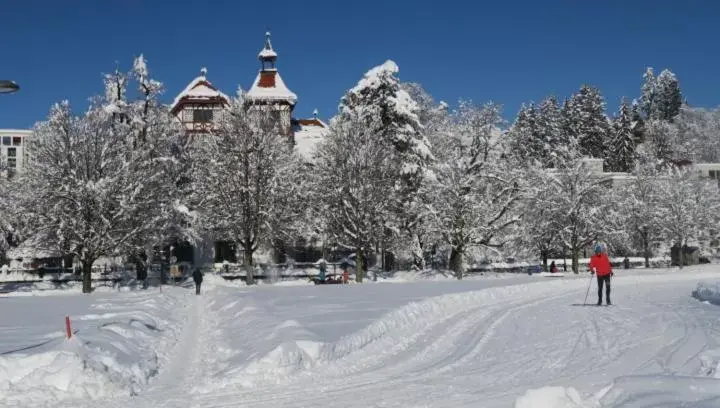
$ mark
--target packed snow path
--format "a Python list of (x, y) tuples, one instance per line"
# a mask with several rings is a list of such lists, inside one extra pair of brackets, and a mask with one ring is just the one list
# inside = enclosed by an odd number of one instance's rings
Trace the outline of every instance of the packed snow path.
[[(720, 348), (720, 308), (694, 300), (690, 294), (699, 280), (717, 278), (720, 274), (704, 268), (701, 272), (679, 272), (618, 277), (613, 280), (613, 307), (581, 306), (589, 280), (585, 277), (518, 284), (511, 279), (500, 286), (471, 291), (477, 282), (391, 284), (251, 289), (215, 288), (193, 301), (186, 324), (170, 363), (144, 393), (129, 400), (120, 398), (104, 403), (87, 401), (85, 406), (136, 407), (303, 407), (318, 406), (509, 407), (528, 390), (553, 385), (570, 386), (588, 395), (612, 384), (617, 377), (631, 375), (713, 376), (718, 360), (708, 359), (706, 353)], [(596, 302), (596, 287), (594, 282), (587, 302)], [(427, 298), (442, 291), (455, 292)]]

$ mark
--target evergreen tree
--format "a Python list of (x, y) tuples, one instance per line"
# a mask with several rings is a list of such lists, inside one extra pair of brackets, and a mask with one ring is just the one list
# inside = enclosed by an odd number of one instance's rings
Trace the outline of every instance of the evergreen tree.
[[(402, 87), (396, 75), (399, 70), (397, 65), (391, 60), (367, 72), (356, 86), (347, 91), (340, 101), (340, 112), (337, 119), (349, 123), (362, 124), (364, 131), (390, 143), (394, 159), (399, 163), (394, 176), (398, 182), (392, 191), (386, 192), (394, 198), (396, 218), (396, 225), (388, 226), (387, 231), (396, 231), (396, 235), (404, 235), (412, 237), (412, 241), (420, 241), (420, 235), (423, 207), (418, 191), (424, 182), (428, 172), (428, 165), (433, 159), (429, 143), (419, 116), (421, 109), (406, 90)], [(384, 233), (377, 237), (383, 241), (390, 241), (388, 236)], [(415, 259), (416, 266), (422, 269), (422, 258)]]
[(641, 89), (640, 104), (640, 109), (646, 118), (653, 118), (655, 110), (656, 86), (656, 80), (653, 68), (649, 66), (643, 76), (643, 84)]
[(548, 97), (540, 103), (537, 114), (536, 123), (537, 127), (538, 141), (543, 144), (541, 157), (545, 162), (543, 163), (545, 167), (559, 167), (561, 163), (569, 160), (570, 152), (573, 148), (568, 136), (562, 131), (562, 115), (556, 97)]
[(613, 120), (612, 127), (613, 136), (607, 150), (608, 154), (607, 161), (611, 171), (624, 172), (629, 172), (634, 169), (635, 159), (635, 143), (632, 128), (632, 113), (630, 108), (625, 101), (623, 101), (616, 116)]
[(520, 109), (515, 121), (508, 132), (512, 154), (517, 161), (521, 164), (531, 162), (536, 162), (543, 159), (545, 150), (538, 131), (538, 111), (534, 104), (532, 103), (527, 106), (523, 104)]
[(641, 110), (645, 117), (650, 120), (656, 120), (672, 122), (676, 116), (680, 113), (680, 109), (683, 103), (682, 99), (682, 95), (677, 77), (669, 70), (665, 69), (656, 78), (652, 68), (647, 68), (643, 78), (644, 82), (641, 91), (641, 99), (640, 104)]
[(578, 93), (574, 94), (566, 104), (563, 109), (565, 125), (565, 129), (569, 136), (577, 141), (579, 149), (581, 154), (596, 158), (605, 158), (605, 149), (609, 135), (609, 123), (605, 114), (605, 104), (598, 89), (585, 85), (580, 88)]
[(636, 144), (639, 144), (643, 142), (645, 137), (644, 133), (645, 125), (645, 121), (642, 116), (639, 102), (635, 98), (632, 103), (631, 112), (631, 118), (633, 135), (635, 139)]
[(672, 122), (676, 116), (680, 113), (680, 109), (682, 105), (682, 96), (678, 80), (674, 73), (666, 69), (662, 71), (656, 80), (656, 88), (654, 108), (654, 118), (660, 120)]

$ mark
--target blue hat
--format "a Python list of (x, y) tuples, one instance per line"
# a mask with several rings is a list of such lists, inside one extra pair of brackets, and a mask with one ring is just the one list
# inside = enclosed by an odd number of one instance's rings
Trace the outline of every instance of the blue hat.
[(595, 252), (598, 253), (602, 252), (602, 248), (600, 244), (596, 244), (595, 248)]

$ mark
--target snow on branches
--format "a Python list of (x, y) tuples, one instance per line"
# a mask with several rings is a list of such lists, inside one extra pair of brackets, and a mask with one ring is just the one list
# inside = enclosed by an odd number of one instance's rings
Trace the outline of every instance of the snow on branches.
[(215, 239), (234, 241), (243, 251), (246, 266), (252, 265), (254, 252), (262, 245), (268, 244), (272, 238), (279, 238), (296, 215), (298, 191), (297, 176), (300, 164), (299, 159), (293, 152), (287, 135), (283, 134), (281, 125), (270, 112), (271, 107), (247, 105), (242, 98), (234, 98), (228, 109), (216, 123), (216, 130), (196, 141), (192, 149), (192, 205), (198, 212), (200, 228)]
[(123, 100), (127, 75), (117, 73), (106, 78), (106, 98), (96, 98), (88, 110), (80, 116), (74, 116), (68, 102), (55, 104), (47, 120), (36, 126), (32, 140), (28, 145), (30, 159), (23, 179), (27, 186), (23, 204), (29, 220), (28, 228), (35, 236), (35, 242), (43, 242), (49, 249), (76, 256), (83, 265), (83, 292), (91, 291), (91, 272), (93, 263), (98, 257), (140, 253), (149, 245), (158, 241), (177, 219), (175, 204), (178, 191), (176, 184), (181, 173), (180, 148), (183, 144), (181, 129), (157, 100), (157, 93), (151, 92), (134, 101)]
[(502, 159), (503, 147), (499, 126), (503, 123), (498, 105), (490, 104), (478, 107), (466, 102), (461, 102), (460, 107), (450, 118), (450, 126), (442, 143), (436, 146), (435, 153), (437, 158), (432, 167), (434, 176), (425, 187), (432, 192), (427, 219), (431, 229), (451, 251), (450, 267), (461, 279), (466, 251), (472, 247), (498, 248), (503, 245), (506, 230), (519, 220), (515, 210), (520, 198), (522, 178)]

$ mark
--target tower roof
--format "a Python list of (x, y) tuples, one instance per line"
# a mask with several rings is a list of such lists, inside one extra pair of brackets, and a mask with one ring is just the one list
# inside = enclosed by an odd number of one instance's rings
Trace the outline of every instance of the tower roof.
[(200, 75), (191, 81), (181, 93), (177, 95), (170, 107), (171, 111), (175, 111), (184, 102), (215, 102), (229, 104), (230, 98), (213, 86), (211, 82), (206, 78), (207, 70), (204, 66), (201, 70)]
[(260, 71), (257, 76), (250, 90), (246, 93), (246, 97), (250, 100), (255, 101), (285, 101), (293, 105), (297, 102), (297, 98), (296, 94), (289, 90), (277, 71)]
[(275, 67), (275, 62), (277, 58), (277, 54), (273, 49), (270, 40), (270, 34), (268, 31), (266, 35), (264, 48), (260, 52), (258, 56), (261, 62), (261, 68), (252, 86), (246, 94), (246, 98), (250, 101), (255, 102), (285, 102), (295, 106), (297, 99), (297, 95), (288, 89)]
[(270, 61), (274, 62), (277, 58), (277, 53), (273, 50), (272, 45), (270, 40), (271, 34), (269, 31), (266, 34), (265, 44), (263, 49), (259, 52), (258, 57), (261, 62)]

